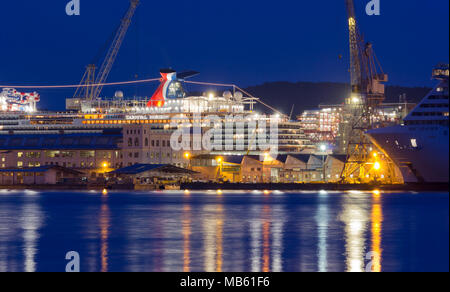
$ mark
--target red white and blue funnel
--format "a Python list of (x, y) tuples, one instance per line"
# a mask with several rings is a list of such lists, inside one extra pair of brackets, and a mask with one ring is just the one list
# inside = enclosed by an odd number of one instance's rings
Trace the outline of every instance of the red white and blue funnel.
[[(193, 71), (185, 72), (177, 74), (177, 72), (171, 69), (161, 69), (160, 73), (162, 77), (161, 79), (161, 83), (147, 104), (147, 107), (163, 107), (167, 99), (172, 99), (184, 97), (184, 92), (181, 87), (176, 88), (171, 90), (171, 86), (181, 82), (185, 79), (199, 74), (198, 72)], [(181, 92), (180, 93), (180, 88), (181, 88)]]

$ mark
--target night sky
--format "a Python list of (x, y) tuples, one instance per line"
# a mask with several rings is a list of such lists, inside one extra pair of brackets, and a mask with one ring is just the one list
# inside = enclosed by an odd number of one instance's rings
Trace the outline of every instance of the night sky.
[[(142, 0), (108, 81), (134, 80), (136, 73), (141, 79), (158, 77), (159, 68), (170, 67), (179, 70), (196, 70), (202, 72), (195, 80), (238, 84), (244, 87), (270, 81), (325, 81), (348, 82), (348, 42), (347, 19), (344, 0), (309, 1), (289, 0), (268, 1), (238, 0), (149, 1)], [(91, 0), (81, 0), (81, 16), (68, 17), (65, 13), (65, 6), (69, 0), (49, 0), (43, 1), (16, 0), (1, 2), (0, 85), (18, 84), (29, 85), (78, 84), (87, 65), (105, 48), (109, 47), (108, 41), (128, 7), (129, 1)], [(368, 17), (365, 13), (365, 6), (368, 0), (355, 0), (359, 23), (366, 39), (374, 43), (375, 49), (384, 69), (390, 76), (390, 85), (429, 86), (433, 84), (430, 79), (431, 68), (438, 62), (449, 62), (449, 0), (381, 0), (381, 16)], [(64, 109), (64, 98), (73, 96), (73, 90), (41, 90), (42, 100), (40, 107), (52, 109)], [(145, 86), (130, 86), (121, 88), (128, 95), (151, 95), (157, 84)], [(109, 88), (103, 93), (110, 94), (119, 88)]]

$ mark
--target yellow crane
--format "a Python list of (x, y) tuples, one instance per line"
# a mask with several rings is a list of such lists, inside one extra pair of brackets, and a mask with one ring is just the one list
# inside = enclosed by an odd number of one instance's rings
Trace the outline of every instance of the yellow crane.
[[(376, 157), (373, 155), (375, 147), (365, 132), (373, 127), (373, 119), (377, 109), (385, 99), (385, 88), (383, 83), (388, 81), (388, 77), (384, 73), (374, 51), (371, 43), (366, 43), (360, 33), (355, 13), (354, 0), (345, 0), (347, 9), (349, 34), (350, 58), (351, 96), (346, 99), (344, 108), (345, 122), (343, 134), (344, 148), (347, 158), (341, 176), (343, 182), (364, 183), (379, 179), (378, 174), (381, 168), (381, 155)], [(393, 167), (393, 163), (387, 163), (388, 167)], [(390, 168), (388, 172), (392, 172)]]

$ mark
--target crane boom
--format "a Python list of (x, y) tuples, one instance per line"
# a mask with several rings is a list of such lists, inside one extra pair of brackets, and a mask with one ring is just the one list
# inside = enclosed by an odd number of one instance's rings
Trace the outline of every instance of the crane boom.
[[(106, 80), (112, 68), (124, 39), (136, 10), (136, 9), (139, 4), (140, 0), (130, 0), (130, 6), (127, 12), (121, 22), (121, 24), (111, 45), (100, 69), (96, 79), (95, 84), (103, 84)], [(103, 88), (103, 85), (99, 85), (93, 89), (93, 99), (98, 98)]]
[(353, 0), (346, 0), (346, 4), (348, 17), (349, 31), (350, 57), (350, 69), (352, 92), (355, 93), (360, 93), (360, 86), (362, 79), (361, 65), (360, 58), (360, 44), (361, 42), (357, 23), (355, 13), (354, 4)]

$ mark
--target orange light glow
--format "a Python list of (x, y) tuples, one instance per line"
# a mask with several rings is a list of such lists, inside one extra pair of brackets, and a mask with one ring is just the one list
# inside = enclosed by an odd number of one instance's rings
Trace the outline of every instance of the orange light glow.
[(380, 170), (381, 168), (381, 164), (379, 162), (375, 162), (374, 167), (375, 170)]
[[(270, 230), (271, 224), (270, 220), (265, 220), (263, 223), (263, 248), (262, 267), (262, 271), (266, 273), (270, 272), (270, 253), (271, 255), (270, 246)], [(265, 206), (263, 210), (265, 217), (269, 217), (270, 212), (270, 208), (269, 206)]]
[(373, 191), (374, 196), (373, 207), (371, 216), (372, 234), (372, 250), (374, 254), (372, 265), (372, 272), (382, 272), (382, 266), (381, 259), (383, 251), (381, 247), (382, 237), (382, 230), (383, 214), (381, 205), (380, 200), (380, 191)]

